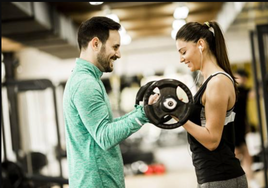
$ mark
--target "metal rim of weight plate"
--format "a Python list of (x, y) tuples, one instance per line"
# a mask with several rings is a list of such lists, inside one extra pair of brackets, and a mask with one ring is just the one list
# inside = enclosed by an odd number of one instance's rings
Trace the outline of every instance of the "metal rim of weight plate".
[[(152, 123), (156, 126), (160, 128), (167, 129), (173, 129), (181, 126), (188, 120), (193, 102), (193, 97), (191, 92), (189, 88), (185, 84), (180, 81), (173, 79), (164, 79), (155, 81), (147, 85), (148, 88), (144, 91), (143, 101), (144, 103), (144, 109), (147, 117), (150, 121)], [(152, 94), (155, 88), (158, 88), (160, 92), (159, 98), (157, 102), (151, 105), (148, 104), (149, 98)], [(187, 94), (188, 102), (186, 103), (177, 98), (177, 87), (179, 87)], [(166, 118), (171, 116), (176, 117), (179, 121), (175, 122), (177, 123), (166, 124), (165, 125), (166, 121), (162, 121)]]

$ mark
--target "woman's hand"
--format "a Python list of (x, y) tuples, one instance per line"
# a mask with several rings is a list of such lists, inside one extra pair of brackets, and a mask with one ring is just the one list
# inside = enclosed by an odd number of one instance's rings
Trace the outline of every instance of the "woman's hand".
[[(178, 122), (180, 120), (175, 116), (171, 115), (172, 118)], [(179, 98), (180, 101), (183, 101), (183, 98)]]
[(148, 104), (151, 105), (157, 102), (160, 96), (158, 96), (160, 95), (156, 93), (152, 95), (149, 97), (149, 99)]

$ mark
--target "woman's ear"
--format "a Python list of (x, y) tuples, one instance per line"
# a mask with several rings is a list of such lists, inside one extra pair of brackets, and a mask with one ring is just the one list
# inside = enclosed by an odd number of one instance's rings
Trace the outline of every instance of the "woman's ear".
[(203, 39), (199, 39), (197, 43), (199, 50), (204, 50), (205, 46), (205, 41)]

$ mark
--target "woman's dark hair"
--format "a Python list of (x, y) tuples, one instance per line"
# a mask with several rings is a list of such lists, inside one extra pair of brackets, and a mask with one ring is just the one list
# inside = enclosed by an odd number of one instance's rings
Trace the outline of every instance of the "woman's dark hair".
[(197, 43), (199, 39), (202, 39), (206, 41), (208, 45), (210, 50), (216, 58), (217, 62), (218, 65), (227, 73), (232, 77), (235, 83), (236, 94), (237, 92), (237, 83), (233, 74), (231, 68), (226, 48), (225, 40), (221, 30), (217, 22), (213, 21), (209, 21), (211, 22), (206, 22), (203, 24), (196, 22), (189, 22), (180, 28), (176, 35), (176, 40), (180, 39), (181, 40), (188, 42), (192, 42)]
[(81, 23), (81, 24), (78, 29), (78, 40), (79, 50), (81, 51), (82, 48), (86, 48), (88, 44), (88, 42), (92, 40), (94, 37), (98, 37), (101, 42), (105, 44), (107, 40), (109, 37), (109, 30), (116, 30), (118, 31), (121, 27), (121, 25), (108, 17), (96, 16), (97, 17), (93, 17)]

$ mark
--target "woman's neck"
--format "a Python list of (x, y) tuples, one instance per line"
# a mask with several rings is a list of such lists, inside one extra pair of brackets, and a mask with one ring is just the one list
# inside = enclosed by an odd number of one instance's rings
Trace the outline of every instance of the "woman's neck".
[(203, 75), (205, 81), (210, 75), (211, 75), (216, 72), (221, 71), (222, 71), (224, 70), (220, 67), (219, 66), (216, 61), (216, 58), (210, 57), (212, 58), (208, 58), (205, 62), (204, 60), (203, 65), (201, 72), (202, 76)]

